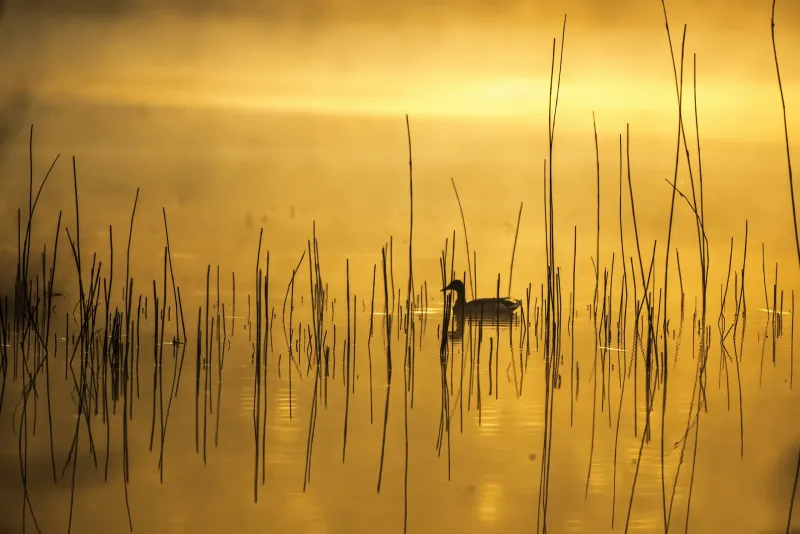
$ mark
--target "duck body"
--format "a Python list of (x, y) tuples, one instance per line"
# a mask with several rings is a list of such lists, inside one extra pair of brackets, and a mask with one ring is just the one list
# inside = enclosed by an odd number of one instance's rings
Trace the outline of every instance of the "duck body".
[(455, 291), (457, 297), (454, 304), (454, 313), (461, 315), (475, 317), (481, 316), (490, 318), (498, 315), (503, 316), (508, 316), (513, 314), (517, 308), (521, 307), (521, 300), (506, 297), (494, 298), (481, 298), (470, 301), (466, 301), (465, 294), (465, 288), (462, 280), (454, 280), (446, 287), (441, 291)]

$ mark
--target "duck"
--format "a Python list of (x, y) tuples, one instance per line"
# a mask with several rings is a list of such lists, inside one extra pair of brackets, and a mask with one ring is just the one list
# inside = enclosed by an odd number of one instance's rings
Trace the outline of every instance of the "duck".
[(454, 279), (441, 291), (455, 291), (457, 296), (454, 306), (454, 311), (457, 315), (461, 315), (474, 317), (483, 316), (489, 318), (498, 316), (505, 317), (514, 314), (515, 310), (521, 306), (521, 300), (507, 297), (494, 298), (481, 298), (470, 301), (466, 301), (464, 283), (458, 279)]

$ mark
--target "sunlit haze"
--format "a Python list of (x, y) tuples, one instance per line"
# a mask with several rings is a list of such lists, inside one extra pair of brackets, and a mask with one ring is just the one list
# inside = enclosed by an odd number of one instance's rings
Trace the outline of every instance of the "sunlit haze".
[(800, 290), (797, 171), (800, 158), (800, 1), (776, 0), (772, 35), (770, 0), (0, 0), (0, 505), (0, 532), (289, 533), (732, 533), (800, 533), (800, 441), (795, 296)]

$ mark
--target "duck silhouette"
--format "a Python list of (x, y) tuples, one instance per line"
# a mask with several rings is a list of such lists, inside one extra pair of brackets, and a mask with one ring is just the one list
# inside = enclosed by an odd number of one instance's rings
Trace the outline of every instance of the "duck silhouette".
[(482, 317), (491, 318), (499, 316), (502, 317), (509, 317), (514, 314), (515, 310), (521, 306), (521, 300), (504, 297), (481, 298), (470, 301), (466, 301), (464, 284), (461, 280), (455, 279), (441, 291), (455, 291), (457, 297), (454, 304), (454, 314), (468, 317)]

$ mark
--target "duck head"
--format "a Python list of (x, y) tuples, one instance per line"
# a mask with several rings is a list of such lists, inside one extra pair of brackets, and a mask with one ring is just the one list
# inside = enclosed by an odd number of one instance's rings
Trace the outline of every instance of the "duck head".
[(451, 281), (451, 283), (441, 290), (444, 292), (451, 290), (456, 291), (457, 294), (463, 295), (465, 292), (465, 288), (464, 284), (461, 280), (455, 279)]
[(461, 280), (455, 279), (441, 291), (446, 292), (451, 290), (456, 292), (456, 299), (455, 301), (456, 305), (464, 305), (466, 300), (465, 289), (464, 283)]

